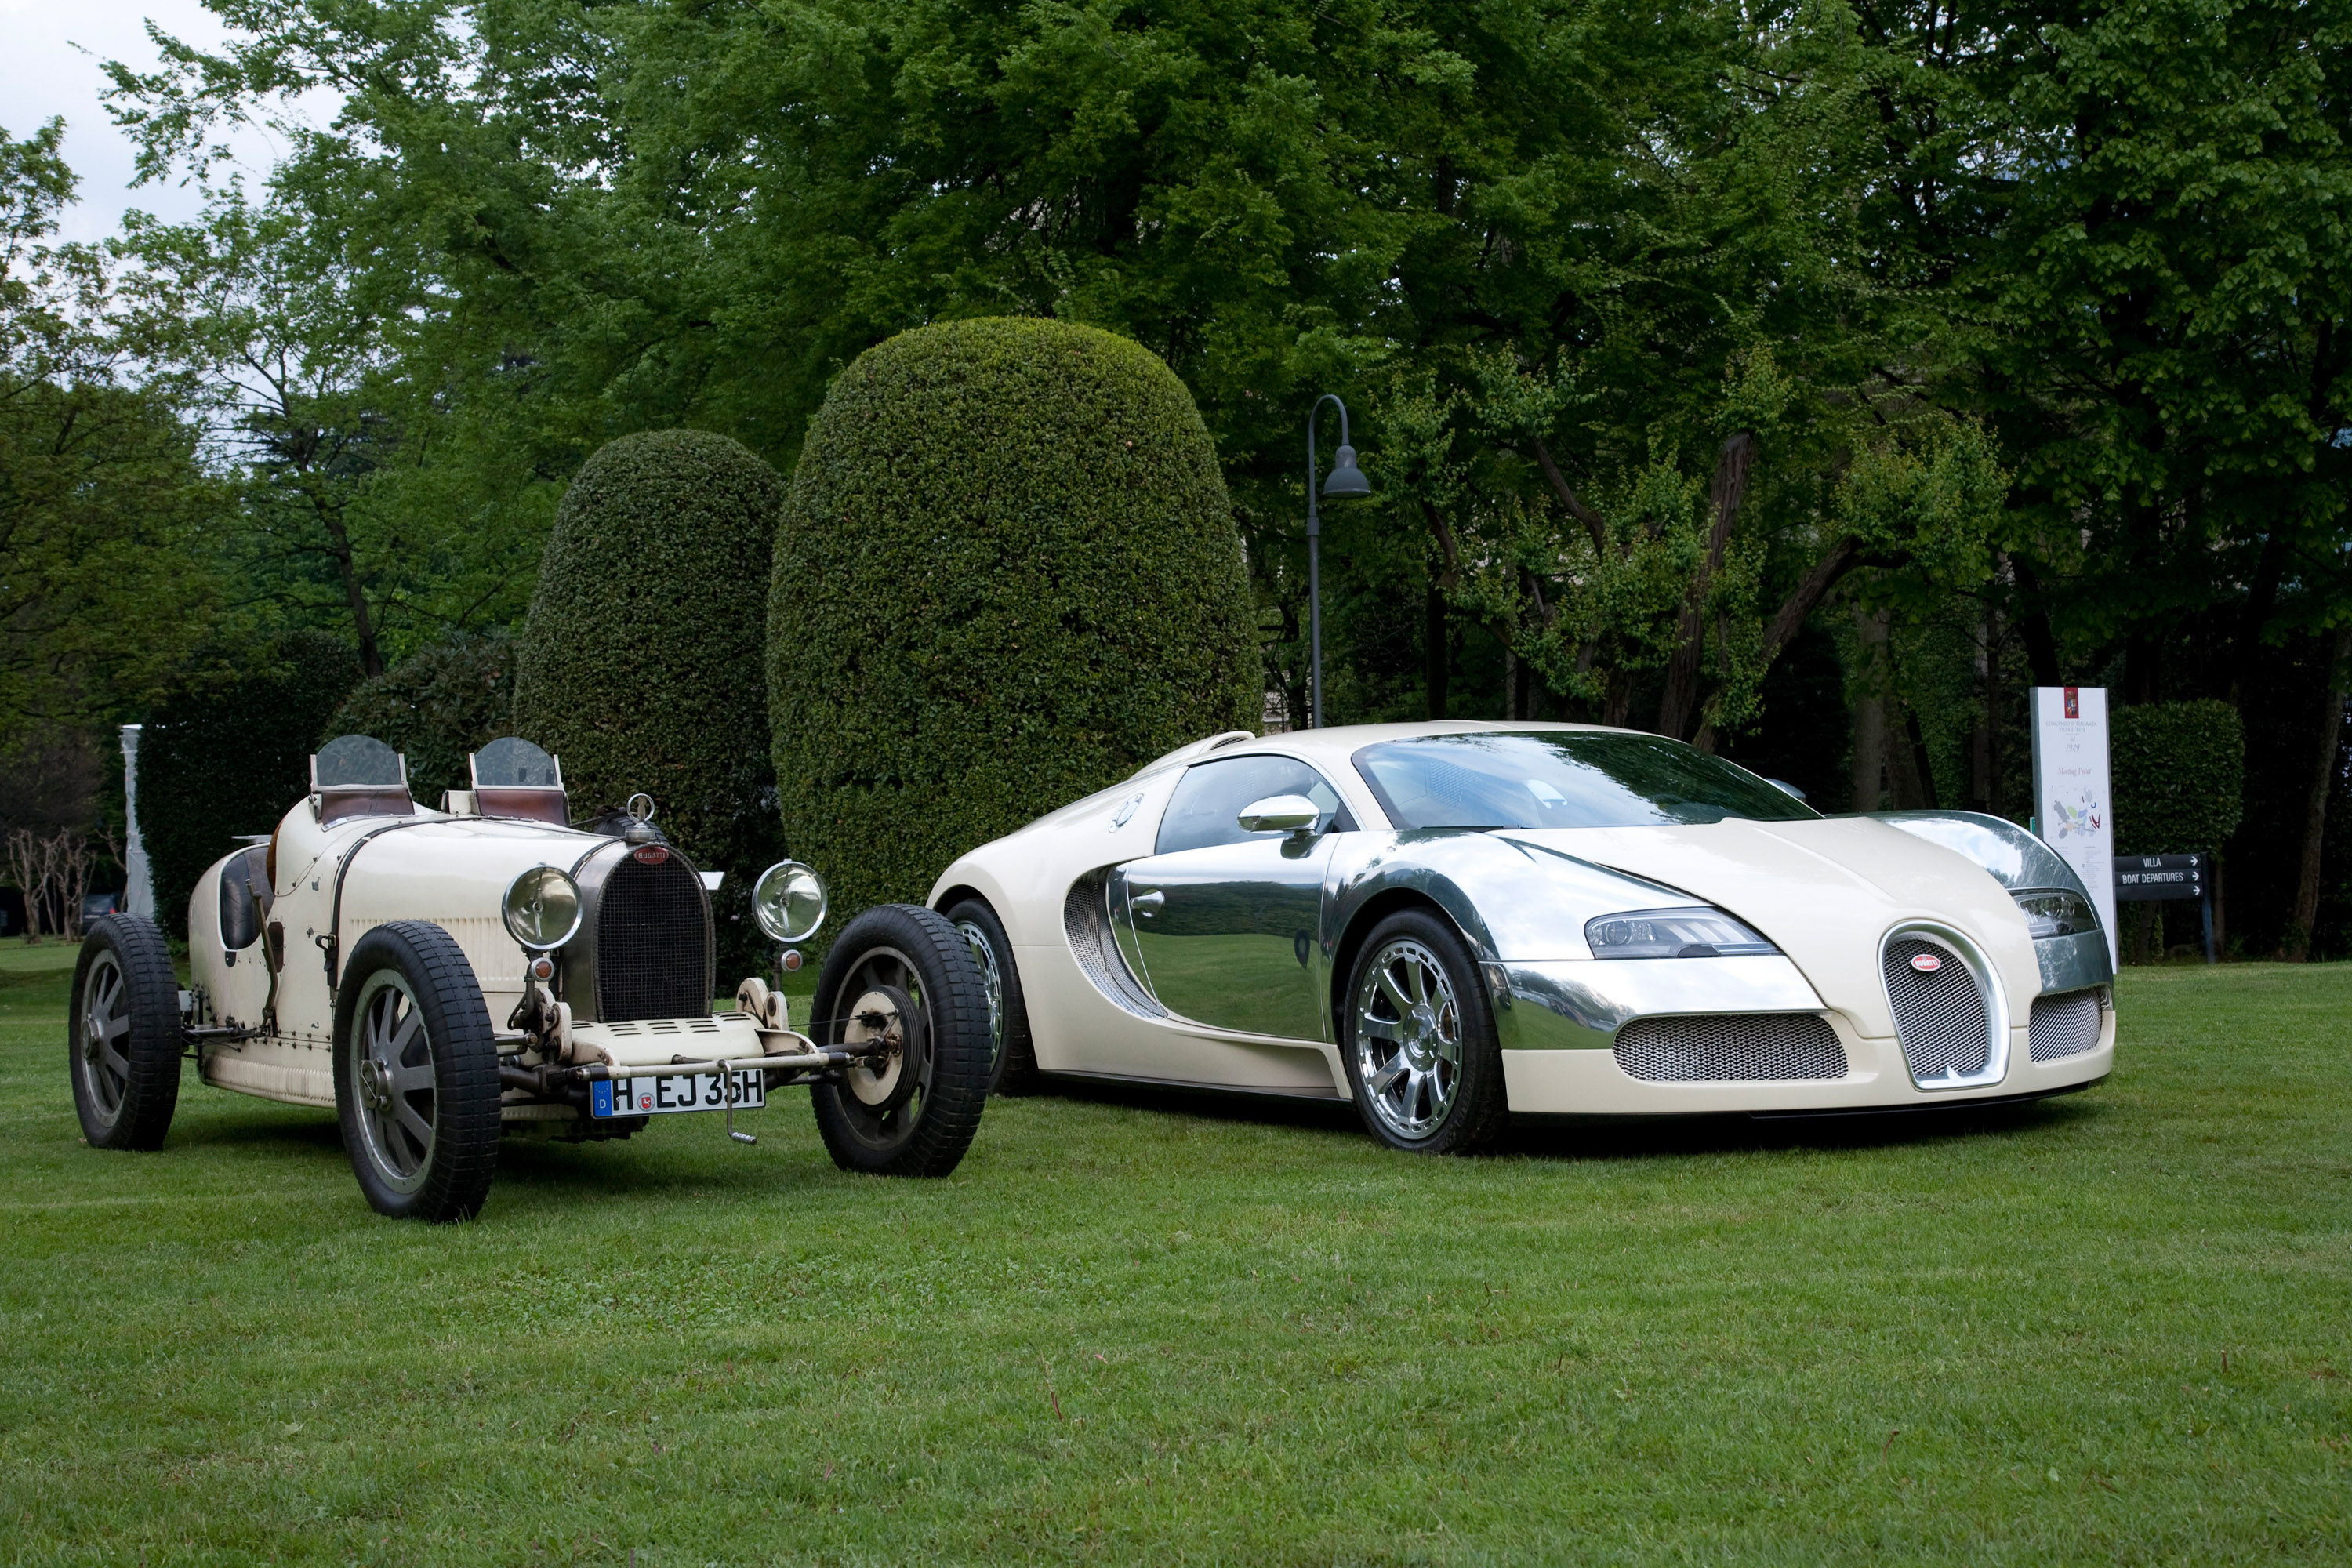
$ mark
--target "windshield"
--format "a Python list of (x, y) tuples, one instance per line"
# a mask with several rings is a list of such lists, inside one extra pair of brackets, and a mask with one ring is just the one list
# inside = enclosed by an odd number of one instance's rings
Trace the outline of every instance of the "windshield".
[(1811, 819), (1819, 816), (1790, 795), (1740, 767), (1664, 737), (1620, 731), (1541, 731), (1452, 734), (1380, 743), (1356, 752), (1353, 761), (1397, 828), (1593, 827), (1714, 823), (1730, 817), (1769, 821)]
[(520, 787), (561, 788), (555, 760), (546, 751), (526, 740), (512, 736), (492, 741), (472, 755), (473, 775), (477, 787)]
[(318, 788), (403, 788), (405, 782), (400, 753), (382, 741), (365, 735), (344, 735), (329, 742), (313, 755), (313, 787)]

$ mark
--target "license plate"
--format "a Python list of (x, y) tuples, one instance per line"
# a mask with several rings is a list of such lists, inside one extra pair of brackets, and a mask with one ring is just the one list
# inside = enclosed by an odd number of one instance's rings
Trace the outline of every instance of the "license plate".
[(690, 1075), (635, 1078), (591, 1084), (593, 1117), (610, 1118), (682, 1112), (724, 1110), (730, 1096), (737, 1110), (759, 1109), (764, 1106), (764, 1068)]

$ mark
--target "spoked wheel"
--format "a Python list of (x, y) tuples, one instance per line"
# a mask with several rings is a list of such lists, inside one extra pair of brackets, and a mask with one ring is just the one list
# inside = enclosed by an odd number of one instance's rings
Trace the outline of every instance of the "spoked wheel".
[(1383, 920), (1361, 948), (1349, 990), (1344, 1055), (1355, 1101), (1370, 1131), (1392, 1147), (1428, 1152), (1462, 1152), (1493, 1141), (1507, 1122), (1507, 1100), (1492, 1018), (1474, 963), (1457, 934), (1433, 914), (1411, 910)]
[(1039, 1079), (1025, 1010), (1025, 1003), (1009, 938), (992, 909), (979, 899), (968, 899), (949, 909), (946, 916), (966, 938), (978, 966), (989, 1005), (992, 1056), (989, 1092), (1017, 1095), (1032, 1091)]
[(352, 1170), (372, 1205), (387, 1215), (440, 1221), (471, 1216), (486, 1198), (496, 1168), (500, 1110), (495, 1041), (478, 986), (462, 951), (441, 927), (422, 921), (395, 921), (370, 929), (355, 945), (341, 981), (334, 1066), (339, 1114)]
[(811, 1095), (821, 1134), (836, 1164), (848, 1171), (939, 1177), (955, 1169), (975, 1133), (988, 1090), (992, 1046), (986, 987), (967, 937), (944, 917), (918, 906), (891, 904), (865, 911), (836, 940), (825, 962), (814, 1000), (815, 1029), (820, 1045), (875, 1047), (846, 1069), (840, 1083), (817, 1083)]
[(96, 1148), (152, 1151), (161, 1146), (175, 1110), (183, 1044), (177, 986), (163, 938), (152, 921), (114, 913), (93, 922), (78, 960), (68, 1031), (71, 1076), (76, 1107), (87, 1142)]

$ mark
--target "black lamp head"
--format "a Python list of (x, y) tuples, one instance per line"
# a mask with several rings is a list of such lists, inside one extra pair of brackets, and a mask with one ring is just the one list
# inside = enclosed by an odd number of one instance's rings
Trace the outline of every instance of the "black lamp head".
[(1349, 445), (1342, 445), (1337, 449), (1336, 465), (1322, 488), (1323, 498), (1334, 500), (1366, 498), (1372, 492), (1368, 479), (1357, 466), (1355, 449)]

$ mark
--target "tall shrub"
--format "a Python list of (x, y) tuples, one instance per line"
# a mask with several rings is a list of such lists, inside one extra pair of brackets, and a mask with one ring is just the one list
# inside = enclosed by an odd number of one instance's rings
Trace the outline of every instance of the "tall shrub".
[(576, 816), (619, 804), (639, 791), (655, 800), (659, 827), (704, 868), (729, 873), (719, 900), (722, 976), (756, 960), (761, 946), (748, 920), (750, 879), (782, 853), (773, 809), (773, 780), (765, 752), (767, 705), (762, 660), (763, 597), (782, 488), (770, 466), (732, 440), (698, 430), (667, 430), (625, 436), (598, 450), (581, 469), (562, 503), (515, 658), (514, 731), (559, 754)]
[(2239, 710), (2223, 701), (2203, 700), (2120, 707), (2112, 710), (2110, 739), (2116, 850), (2123, 855), (2209, 852), (2219, 847), (2235, 829), (2242, 816), (2245, 780), (2245, 735)]
[(270, 833), (287, 810), (309, 790), (308, 758), (360, 674), (352, 647), (322, 632), (297, 631), (267, 644), (215, 654), (198, 662), (203, 672), (151, 714), (139, 747), (138, 804), (142, 836), (149, 857), (159, 920), (170, 932), (185, 936), (188, 895), (205, 867), (236, 846), (236, 836)]
[(405, 754), (415, 798), (437, 807), (444, 791), (467, 786), (467, 753), (511, 730), (514, 653), (511, 637), (502, 629), (484, 634), (458, 634), (418, 650), (383, 675), (367, 679), (352, 692), (327, 727), (330, 732), (373, 735)]
[(1160, 359), (1131, 342), (1097, 330), (1035, 319), (992, 318), (917, 329), (866, 351), (837, 378), (805, 441), (778, 539), (768, 620), (770, 701), (784, 831), (796, 851), (830, 880), (839, 910), (920, 897), (954, 857), (1204, 733), (1254, 724), (1263, 685), (1240, 542), (1211, 442), (1189, 392)]

